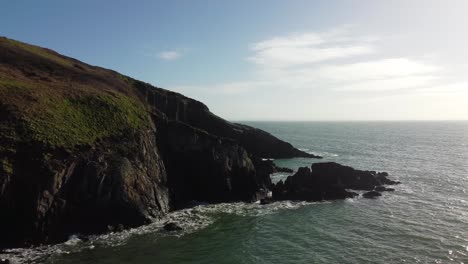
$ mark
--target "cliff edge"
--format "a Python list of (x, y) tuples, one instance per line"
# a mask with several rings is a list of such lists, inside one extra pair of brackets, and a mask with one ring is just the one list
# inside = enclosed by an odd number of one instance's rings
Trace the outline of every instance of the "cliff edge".
[(101, 233), (119, 227), (131, 227), (144, 224), (193, 200), (213, 202), (250, 201), (260, 198), (271, 187), (270, 170), (260, 158), (317, 157), (302, 151), (264, 131), (244, 125), (229, 122), (215, 115), (202, 103), (174, 92), (158, 88), (107, 69), (89, 65), (46, 49), (1, 37), (0, 42), (0, 212), (0, 248), (25, 246), (43, 243), (53, 243), (65, 240), (69, 235), (78, 233), (85, 234)]

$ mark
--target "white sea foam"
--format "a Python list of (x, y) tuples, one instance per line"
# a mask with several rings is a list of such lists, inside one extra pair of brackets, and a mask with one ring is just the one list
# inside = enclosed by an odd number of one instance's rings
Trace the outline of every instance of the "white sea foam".
[[(150, 224), (120, 232), (112, 232), (107, 234), (95, 236), (90, 236), (88, 240), (84, 241), (77, 235), (73, 235), (65, 242), (60, 244), (49, 246), (41, 246), (33, 248), (17, 249), (6, 250), (4, 254), (0, 254), (0, 259), (5, 258), (16, 264), (27, 263), (39, 263), (44, 261), (51, 256), (58, 255), (68, 254), (85, 250), (92, 250), (98, 247), (113, 247), (125, 244), (131, 237), (139, 235), (155, 233), (155, 237), (172, 236), (181, 236), (198, 231), (214, 223), (220, 214), (232, 214), (240, 216), (258, 216), (272, 214), (281, 210), (290, 210), (297, 209), (303, 206), (317, 204), (310, 202), (300, 202), (282, 201), (266, 205), (262, 205), (258, 202), (254, 203), (232, 203), (210, 204), (196, 204), (192, 207), (172, 212), (162, 219), (157, 220)], [(168, 222), (172, 222), (182, 227), (182, 231), (172, 232), (168, 232), (164, 231), (163, 226)]]
[(320, 152), (312, 151), (310, 149), (306, 148), (297, 148), (300, 150), (309, 154), (316, 155), (316, 156), (329, 157), (336, 157), (340, 156), (338, 154), (324, 151)]
[(64, 244), (68, 246), (74, 246), (83, 241), (76, 235), (71, 235), (73, 236), (70, 236), (69, 240), (67, 240)]

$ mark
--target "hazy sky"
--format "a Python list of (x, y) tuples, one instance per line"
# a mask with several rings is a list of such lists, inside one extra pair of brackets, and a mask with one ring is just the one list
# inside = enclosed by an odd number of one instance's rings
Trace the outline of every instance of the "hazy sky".
[(331, 1), (258, 0), (232, 1), (207, 0), (165, 1), (107, 1), (103, 0), (75, 1), (41, 1), (3, 0), (0, 11), (0, 35), (47, 47), (89, 63), (109, 68), (164, 88), (177, 91), (206, 103), (213, 112), (231, 120), (387, 120), (468, 119), (468, 0), (437, 1), (421, 0), (383, 1), (365, 0)]

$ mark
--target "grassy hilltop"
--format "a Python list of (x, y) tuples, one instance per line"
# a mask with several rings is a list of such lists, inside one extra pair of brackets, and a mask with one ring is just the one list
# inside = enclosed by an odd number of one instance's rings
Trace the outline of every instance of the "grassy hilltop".
[(25, 141), (32, 140), (42, 142), (47, 145), (71, 148), (78, 144), (89, 144), (100, 138), (119, 135), (122, 131), (129, 129), (137, 129), (150, 125), (148, 114), (144, 106), (134, 94), (133, 80), (115, 72), (88, 65), (78, 61), (61, 55), (53, 51), (2, 37), (0, 41), (0, 115), (8, 115), (9, 122), (16, 122), (14, 127), (5, 122), (0, 125), (0, 141), (10, 144), (2, 144), (3, 149), (17, 141)]

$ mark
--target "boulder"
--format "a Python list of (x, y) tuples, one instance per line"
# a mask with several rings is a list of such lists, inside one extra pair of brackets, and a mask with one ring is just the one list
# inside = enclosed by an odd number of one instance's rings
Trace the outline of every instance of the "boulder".
[(180, 231), (184, 229), (181, 227), (176, 223), (172, 222), (169, 222), (167, 223), (163, 226), (163, 229), (166, 231), (172, 232), (173, 231)]
[(265, 205), (273, 203), (275, 200), (272, 198), (262, 198), (264, 199), (260, 199), (260, 203), (261, 205)]
[(364, 199), (365, 198), (374, 198), (378, 197), (382, 195), (380, 192), (374, 191), (370, 191), (363, 194)]

